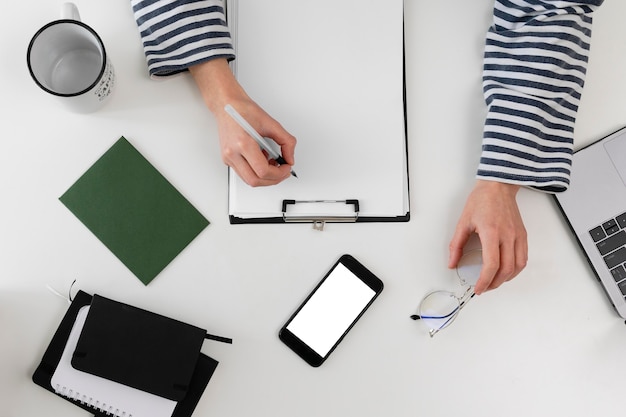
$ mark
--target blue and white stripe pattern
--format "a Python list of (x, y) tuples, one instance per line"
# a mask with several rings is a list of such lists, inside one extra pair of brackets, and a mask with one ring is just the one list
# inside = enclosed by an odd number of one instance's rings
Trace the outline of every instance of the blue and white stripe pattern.
[(484, 60), (483, 86), (488, 112), (484, 127), (483, 148), (477, 178), (523, 185), (547, 192), (563, 192), (569, 184), (575, 120), (584, 83), (591, 37), (592, 13), (604, 0), (495, 0), (494, 23), (487, 35)]
[[(569, 184), (575, 120), (584, 83), (590, 45), (592, 13), (604, 0), (494, 0), (494, 22), (486, 37), (483, 84), (488, 113), (484, 126), (483, 149), (476, 178), (518, 184), (549, 192), (565, 191)], [(217, 57), (234, 58), (232, 42), (225, 20), (223, 0), (130, 0), (143, 42), (151, 76), (166, 76), (183, 71), (190, 66)]]
[(154, 77), (171, 75), (185, 70), (190, 66), (218, 57), (224, 57), (228, 59), (234, 59), (234, 52), (224, 13), (223, 1), (219, 0), (130, 0), (142, 40), (150, 74)]

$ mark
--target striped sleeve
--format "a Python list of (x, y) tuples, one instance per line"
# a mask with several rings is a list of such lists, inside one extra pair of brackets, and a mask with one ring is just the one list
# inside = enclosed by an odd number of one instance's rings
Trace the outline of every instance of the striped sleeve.
[(229, 60), (234, 59), (234, 53), (231, 39), (226, 22), (223, 4), (223, 0), (131, 0), (132, 8), (142, 41), (150, 75), (154, 77), (167, 76), (185, 71), (188, 67), (217, 57), (223, 57)]
[(604, 0), (561, 1), (557, 0), (495, 0), (494, 22), (487, 34), (484, 59), (483, 86), (488, 112), (484, 127), (482, 153), (476, 178), (522, 185), (548, 192), (560, 192), (566, 190), (569, 184), (575, 120), (584, 83), (591, 37), (592, 13)]

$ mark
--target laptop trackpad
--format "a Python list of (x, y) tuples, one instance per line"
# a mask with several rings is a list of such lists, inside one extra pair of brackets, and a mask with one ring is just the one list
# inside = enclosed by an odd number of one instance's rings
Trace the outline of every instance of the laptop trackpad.
[(626, 186), (626, 136), (621, 135), (611, 140), (604, 145), (607, 152), (619, 174), (625, 186)]

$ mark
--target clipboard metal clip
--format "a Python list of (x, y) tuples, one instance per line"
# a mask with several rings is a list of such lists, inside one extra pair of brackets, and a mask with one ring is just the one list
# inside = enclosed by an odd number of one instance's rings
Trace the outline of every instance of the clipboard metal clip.
[[(284, 222), (299, 223), (312, 223), (314, 230), (323, 231), (326, 222), (345, 223), (353, 223), (357, 221), (359, 214), (359, 201), (356, 199), (349, 199), (345, 200), (283, 200), (282, 205), (282, 214)], [(286, 212), (291, 209), (289, 214)]]

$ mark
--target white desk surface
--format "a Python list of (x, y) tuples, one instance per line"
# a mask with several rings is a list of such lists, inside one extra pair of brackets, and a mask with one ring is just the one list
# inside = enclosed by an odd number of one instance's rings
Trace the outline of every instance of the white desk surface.
[[(3, 193), (0, 221), (0, 413), (1, 417), (82, 416), (86, 413), (33, 384), (30, 378), (68, 305), (46, 289), (46, 283), (63, 292), (75, 278), (76, 287), (181, 319), (234, 339), (233, 346), (205, 341), (203, 351), (221, 362), (195, 411), (196, 416), (441, 416), (464, 415), (498, 416), (611, 415), (623, 411), (623, 390), (626, 371), (626, 327), (613, 311), (549, 196), (523, 190), (518, 198), (529, 235), (530, 261), (521, 275), (501, 289), (474, 299), (453, 325), (431, 340), (420, 324), (409, 319), (422, 296), (433, 289), (454, 288), (454, 273), (446, 268), (447, 246), (476, 169), (485, 110), (481, 90), (481, 65), (484, 33), (490, 23), (492, 0), (406, 1), (407, 88), (412, 219), (408, 224), (329, 224), (321, 234), (309, 225), (229, 225), (227, 217), (227, 171), (219, 158), (215, 124), (188, 75), (158, 83), (149, 79), (128, 0), (98, 1), (76, 0), (83, 19), (101, 34), (117, 72), (117, 90), (105, 109), (90, 115), (71, 115), (33, 84), (25, 65), (25, 50), (34, 31), (57, 15), (61, 3), (39, 0), (32, 2), (4, 2), (0, 41), (4, 64), (0, 65), (0, 189)], [(125, 135), (212, 223), (147, 288), (140, 283), (57, 199), (121, 135)], [(354, 254), (386, 283), (383, 293), (321, 369), (310, 368), (277, 339), (277, 330), (341, 253)], [(576, 138), (577, 148), (626, 124), (626, 25), (626, 1), (607, 0), (595, 17), (594, 38), (585, 93), (579, 115)]]

